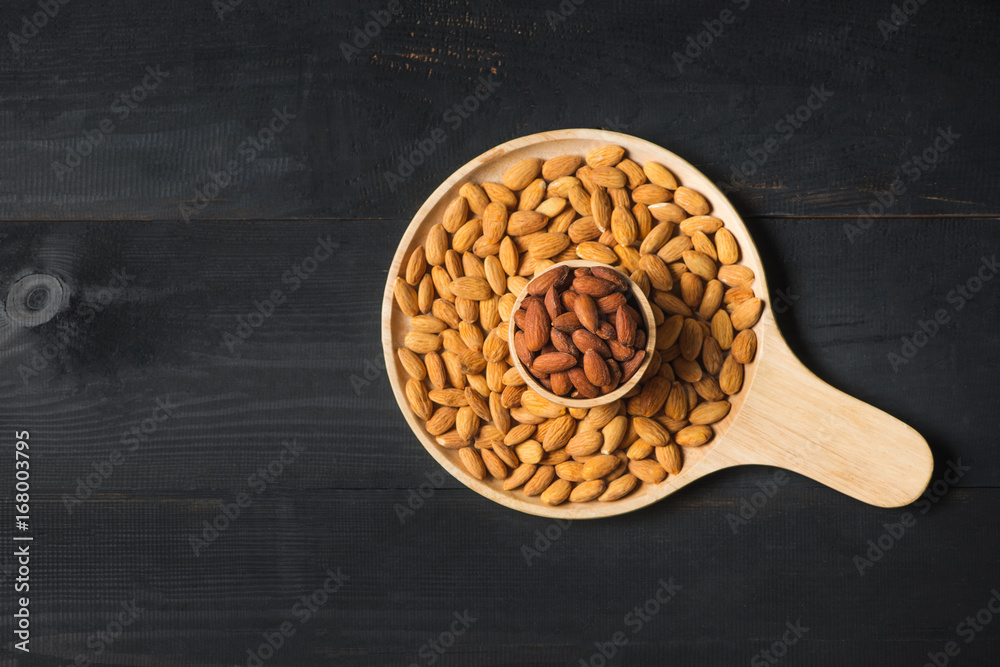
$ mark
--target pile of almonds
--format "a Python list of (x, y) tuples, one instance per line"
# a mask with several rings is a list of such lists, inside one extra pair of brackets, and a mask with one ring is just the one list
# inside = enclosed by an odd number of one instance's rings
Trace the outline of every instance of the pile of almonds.
[(613, 392), (635, 374), (644, 360), (647, 335), (642, 327), (643, 317), (627, 300), (629, 281), (617, 271), (607, 266), (580, 267), (571, 272), (568, 265), (560, 265), (544, 272), (529, 283), (520, 308), (513, 313), (515, 331), (513, 340), (515, 353), (522, 364), (547, 390), (559, 396), (590, 399)]
[[(465, 183), (420, 245), (413, 250), (394, 286), (395, 303), (409, 320), (409, 330), (397, 353), (401, 368), (410, 376), (404, 389), (410, 407), (441, 448), (455, 449), (468, 474), (555, 506), (565, 502), (614, 501), (630, 493), (641, 483), (656, 484), (683, 471), (683, 448), (703, 446), (715, 436), (712, 426), (730, 413), (729, 397), (741, 391), (745, 365), (755, 357), (757, 341), (752, 328), (764, 307), (752, 290), (753, 271), (739, 263), (739, 245), (700, 193), (680, 185), (668, 169), (654, 161), (640, 165), (626, 157), (623, 147), (610, 145), (590, 150), (584, 158), (568, 154), (545, 160), (527, 157), (505, 171), (501, 183)], [(570, 259), (584, 259), (613, 266), (626, 273), (650, 299), (656, 326), (655, 350), (640, 382), (622, 399), (590, 409), (564, 408), (531, 391), (514, 366), (507, 342), (514, 301), (533, 277), (552, 265)]]

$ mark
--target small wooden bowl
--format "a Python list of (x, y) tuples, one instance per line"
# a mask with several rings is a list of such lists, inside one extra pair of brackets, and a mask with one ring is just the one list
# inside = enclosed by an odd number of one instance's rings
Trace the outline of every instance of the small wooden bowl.
[[(528, 386), (544, 398), (556, 404), (571, 408), (590, 408), (609, 403), (621, 398), (637, 385), (642, 378), (651, 361), (655, 345), (656, 328), (653, 312), (646, 296), (638, 286), (622, 271), (599, 262), (583, 260), (568, 260), (554, 265), (543, 271), (540, 275), (564, 266), (574, 269), (584, 267), (605, 267), (614, 270), (624, 277), (629, 283), (629, 295), (635, 300), (643, 316), (647, 337), (644, 361), (629, 380), (610, 393), (591, 399), (582, 398), (576, 399), (558, 395), (546, 389), (524, 366), (517, 354), (512, 354), (513, 363)], [(518, 296), (513, 305), (512, 312), (516, 312), (528, 294), (526, 287)], [(518, 330), (512, 319), (509, 329), (509, 348), (514, 351), (514, 334)]]

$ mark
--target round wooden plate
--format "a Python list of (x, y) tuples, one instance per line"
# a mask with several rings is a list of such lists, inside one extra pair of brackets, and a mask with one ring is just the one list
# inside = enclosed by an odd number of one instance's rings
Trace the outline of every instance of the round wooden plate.
[(746, 365), (743, 389), (729, 400), (733, 406), (726, 418), (714, 425), (715, 439), (700, 448), (684, 448), (684, 469), (657, 485), (643, 484), (631, 494), (615, 502), (566, 503), (552, 508), (520, 491), (506, 492), (495, 479), (477, 480), (463, 469), (456, 451), (440, 448), (410, 409), (403, 390), (406, 376), (394, 353), (403, 343), (408, 319), (393, 304), (393, 284), (411, 250), (422, 242), (430, 228), (441, 220), (444, 210), (465, 182), (501, 181), (504, 170), (526, 157), (548, 158), (566, 154), (582, 155), (596, 147), (613, 143), (625, 147), (628, 157), (640, 164), (653, 159), (674, 172), (679, 183), (700, 192), (712, 206), (711, 214), (723, 220), (740, 245), (741, 261), (755, 273), (754, 292), (766, 302), (768, 291), (760, 259), (745, 224), (721, 191), (696, 168), (671, 152), (645, 140), (619, 133), (586, 129), (567, 129), (525, 136), (498, 146), (461, 167), (438, 187), (417, 212), (401, 240), (389, 270), (383, 299), (382, 338), (384, 355), (391, 386), (404, 417), (424, 447), (449, 473), (483, 496), (517, 510), (541, 516), (576, 519), (612, 516), (643, 507), (710, 473), (733, 465), (760, 464), (780, 467), (802, 474), (864, 502), (885, 507), (905, 506), (920, 496), (930, 479), (934, 462), (926, 442), (915, 430), (891, 416), (824, 383), (802, 365), (787, 346), (767, 305), (754, 329), (759, 345), (754, 361)]

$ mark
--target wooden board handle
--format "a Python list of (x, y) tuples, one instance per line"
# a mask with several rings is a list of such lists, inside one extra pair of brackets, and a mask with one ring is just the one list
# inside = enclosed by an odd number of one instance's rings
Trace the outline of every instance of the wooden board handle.
[(733, 464), (764, 464), (784, 468), (806, 476), (864, 502), (883, 507), (896, 507), (910, 504), (924, 492), (932, 474), (933, 458), (925, 439), (912, 428), (884, 412), (830, 386), (811, 373), (791, 352), (768, 312), (761, 320), (758, 335), (766, 342), (761, 348), (762, 357), (745, 404), (725, 437), (728, 442), (721, 453)]

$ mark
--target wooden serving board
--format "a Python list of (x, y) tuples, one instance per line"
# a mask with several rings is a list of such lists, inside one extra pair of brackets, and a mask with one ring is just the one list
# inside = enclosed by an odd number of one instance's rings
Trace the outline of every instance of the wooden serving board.
[[(427, 451), (451, 474), (475, 491), (505, 506), (536, 515), (573, 519), (611, 516), (641, 508), (710, 473), (731, 466), (747, 464), (771, 465), (801, 474), (867, 503), (884, 507), (905, 506), (920, 496), (930, 480), (934, 461), (926, 442), (915, 430), (891, 416), (822, 382), (794, 356), (780, 333), (767, 304), (768, 289), (761, 261), (745, 224), (725, 196), (706, 176), (680, 157), (652, 143), (621, 133), (586, 129), (567, 129), (521, 137), (494, 148), (463, 166), (438, 187), (418, 211), (401, 240), (388, 272), (382, 310), (382, 340), (387, 370), (394, 393), (406, 420)], [(565, 154), (584, 155), (588, 150), (611, 143), (626, 147), (628, 157), (640, 164), (652, 159), (668, 167), (681, 184), (701, 192), (712, 206), (711, 215), (721, 218), (740, 244), (741, 263), (752, 269), (756, 277), (751, 286), (766, 305), (755, 330), (758, 340), (757, 356), (745, 369), (743, 389), (729, 400), (734, 406), (725, 419), (713, 425), (717, 436), (700, 448), (684, 448), (684, 469), (657, 485), (643, 484), (629, 496), (614, 502), (567, 503), (553, 508), (518, 491), (506, 492), (495, 479), (477, 480), (464, 470), (455, 451), (440, 448), (410, 409), (403, 390), (407, 378), (394, 353), (403, 344), (408, 318), (393, 305), (393, 284), (411, 250), (420, 244), (464, 182), (500, 181), (504, 170), (525, 157), (547, 158)]]

